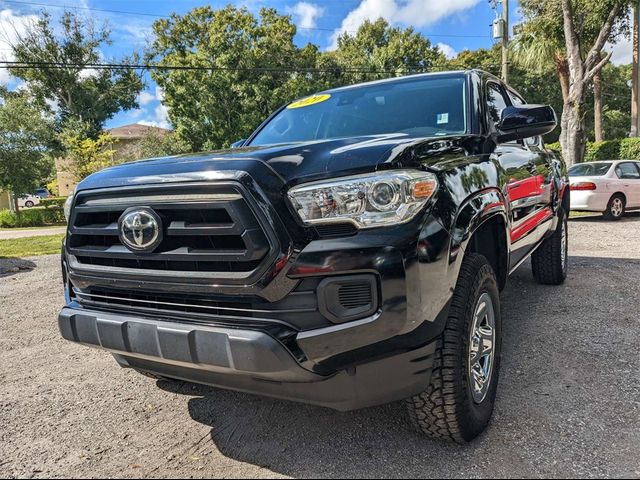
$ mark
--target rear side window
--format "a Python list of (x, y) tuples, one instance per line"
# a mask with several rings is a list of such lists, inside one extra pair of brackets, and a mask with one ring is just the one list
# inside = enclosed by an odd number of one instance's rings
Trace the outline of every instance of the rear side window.
[(640, 179), (640, 172), (635, 164), (630, 162), (626, 162), (617, 165), (616, 169), (616, 173), (619, 178), (624, 179)]
[(605, 176), (611, 167), (612, 163), (608, 162), (600, 163), (584, 163), (575, 165), (570, 168), (568, 172), (569, 176)]
[(507, 107), (507, 102), (502, 91), (498, 85), (490, 82), (487, 86), (487, 101), (489, 114), (492, 121), (494, 125), (498, 123), (501, 119), (501, 115), (503, 110)]

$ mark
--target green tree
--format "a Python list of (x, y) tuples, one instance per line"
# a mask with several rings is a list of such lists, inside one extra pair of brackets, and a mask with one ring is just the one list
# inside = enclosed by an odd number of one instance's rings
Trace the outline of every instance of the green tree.
[[(105, 27), (98, 28), (92, 21), (83, 19), (69, 11), (61, 17), (59, 26), (53, 24), (49, 15), (44, 13), (22, 33), (17, 33), (17, 40), (11, 44), (16, 61), (40, 63), (32, 68), (13, 68), (9, 71), (15, 76), (25, 81), (29, 89), (42, 106), (53, 105), (50, 110), (55, 114), (58, 129), (73, 129), (79, 134), (96, 138), (107, 120), (119, 111), (138, 107), (136, 97), (143, 87), (141, 74), (133, 69), (104, 68), (94, 69), (90, 65), (103, 62), (100, 51), (102, 47), (111, 44), (110, 31)], [(136, 61), (136, 55), (120, 59), (117, 63), (130, 64)], [(53, 63), (57, 68), (51, 68)]]
[[(353, 83), (380, 78), (384, 78), (393, 75), (398, 76), (427, 71), (444, 66), (447, 62), (444, 54), (425, 37), (410, 27), (405, 29), (397, 27), (391, 27), (385, 19), (381, 18), (374, 22), (366, 21), (361, 25), (355, 34), (344, 33), (338, 38), (336, 51), (327, 54), (334, 56), (336, 65), (343, 70), (342, 83)], [(384, 72), (379, 74), (373, 73), (365, 73), (369, 71)], [(349, 70), (361, 70), (357, 72), (349, 72)]]
[(157, 70), (152, 73), (153, 79), (165, 90), (164, 104), (169, 108), (169, 117), (179, 138), (185, 141), (192, 150), (213, 149), (229, 146), (233, 141), (247, 136), (260, 122), (281, 105), (297, 97), (313, 92), (317, 88), (316, 77), (307, 71), (316, 67), (319, 55), (318, 48), (310, 44), (300, 49), (292, 42), (297, 30), (290, 17), (277, 14), (275, 10), (262, 8), (257, 18), (245, 8), (230, 6), (217, 10), (208, 6), (196, 8), (182, 16), (174, 14), (170, 18), (156, 21), (153, 26), (155, 37), (147, 57), (161, 65), (174, 65), (203, 68), (200, 70)]
[(628, 16), (629, 2), (625, 0), (522, 0), (520, 4), (525, 20), (524, 28), (534, 41), (548, 43), (558, 50), (566, 60), (568, 84), (563, 83), (564, 103), (562, 112), (560, 142), (562, 146), (563, 156), (569, 165), (583, 161), (586, 141), (585, 128), (585, 106), (587, 94), (594, 78), (608, 62), (611, 54), (603, 55), (603, 48), (607, 42), (615, 42), (621, 33), (628, 31)]
[(5, 90), (0, 89), (0, 152), (0, 188), (19, 194), (31, 192), (38, 186), (43, 184), (51, 174), (53, 165), (52, 154), (56, 152), (58, 146), (55, 135), (53, 121), (46, 117), (42, 116), (40, 108), (26, 92), (10, 93)]
[(67, 133), (62, 135), (62, 141), (66, 151), (67, 158), (71, 163), (72, 172), (79, 181), (91, 174), (115, 164), (114, 157), (115, 151), (111, 148), (114, 141), (113, 137), (107, 133), (102, 132), (94, 139), (73, 134)]
[[(562, 112), (563, 102), (559, 80), (551, 73), (553, 71), (522, 66), (518, 61), (510, 66), (509, 84), (524, 97), (528, 103), (539, 104), (549, 104), (558, 112)], [(464, 50), (459, 53), (457, 57), (448, 62), (449, 68), (453, 69), (470, 68), (480, 68), (499, 77), (501, 69), (501, 53), (499, 44), (490, 49)], [(544, 137), (547, 142), (554, 142), (558, 140), (559, 128)]]
[(174, 155), (191, 152), (190, 146), (174, 132), (161, 133), (153, 131), (149, 131), (142, 139), (118, 150), (118, 156), (128, 161)]

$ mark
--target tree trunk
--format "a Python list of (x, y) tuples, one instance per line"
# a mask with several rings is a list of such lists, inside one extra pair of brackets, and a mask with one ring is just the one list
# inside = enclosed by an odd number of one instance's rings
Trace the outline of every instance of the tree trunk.
[(12, 201), (13, 206), (13, 210), (17, 217), (18, 216), (19, 218), (20, 214), (20, 211), (18, 203), (18, 196), (14, 193), (11, 194), (12, 198), (13, 202)]
[(561, 121), (562, 132), (560, 138), (563, 155), (564, 160), (569, 167), (575, 164), (583, 161), (585, 149), (586, 141), (584, 133), (584, 104), (579, 101), (572, 101), (564, 104)]
[(555, 65), (561, 88), (562, 96), (564, 101), (566, 102), (569, 96), (569, 71), (567, 62), (566, 58), (561, 55), (556, 55), (554, 61)]
[(599, 71), (594, 75), (593, 82), (594, 106), (594, 131), (595, 141), (599, 142), (603, 141), (602, 114), (602, 99), (601, 76), (601, 71)]

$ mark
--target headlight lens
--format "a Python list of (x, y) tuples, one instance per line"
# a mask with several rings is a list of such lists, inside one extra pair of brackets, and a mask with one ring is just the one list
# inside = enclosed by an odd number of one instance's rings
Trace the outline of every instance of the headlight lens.
[(304, 223), (308, 225), (349, 221), (361, 228), (370, 228), (407, 222), (415, 216), (434, 194), (437, 188), (437, 179), (432, 173), (415, 170), (397, 170), (346, 177), (331, 181), (314, 182), (297, 186), (287, 193), (294, 208)]
[(72, 206), (75, 194), (75, 189), (67, 198), (64, 204), (63, 210), (66, 219), (68, 223), (69, 222), (71, 211)]

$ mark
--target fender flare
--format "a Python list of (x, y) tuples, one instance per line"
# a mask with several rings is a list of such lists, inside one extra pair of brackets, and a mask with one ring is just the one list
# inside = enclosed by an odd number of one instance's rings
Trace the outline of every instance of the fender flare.
[(449, 251), (449, 264), (456, 280), (459, 273), (464, 255), (471, 239), (480, 226), (496, 217), (500, 217), (505, 227), (505, 236), (507, 251), (507, 266), (509, 265), (510, 245), (508, 207), (504, 194), (498, 188), (491, 188), (480, 191), (468, 198), (461, 204), (453, 221), (451, 232), (451, 241)]

